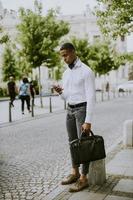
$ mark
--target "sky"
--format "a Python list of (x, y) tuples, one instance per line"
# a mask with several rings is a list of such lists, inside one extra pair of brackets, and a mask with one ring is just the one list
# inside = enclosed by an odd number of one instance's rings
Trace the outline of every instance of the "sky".
[[(89, 5), (92, 10), (95, 5), (96, 5), (96, 0), (41, 0), (41, 1), (43, 5), (43, 13), (45, 14), (50, 8), (54, 8), (59, 7), (61, 8), (60, 13), (65, 15), (74, 14), (82, 14), (86, 9), (86, 5)], [(20, 7), (28, 8), (33, 9), (34, 5), (34, 0), (1, 0), (3, 7), (8, 9), (8, 10), (12, 9), (17, 11)], [(128, 52), (133, 51), (133, 35), (131, 35), (127, 40), (127, 50), (130, 51)]]
[[(49, 9), (52, 8), (61, 7), (61, 13), (66, 14), (75, 14), (84, 13), (82, 12), (86, 9), (86, 5), (89, 4), (92, 9), (96, 4), (96, 0), (41, 0), (42, 4), (43, 4), (44, 12)], [(1, 0), (2, 3), (4, 8), (16, 10), (18, 10), (18, 9), (20, 6), (26, 8), (33, 8), (34, 2), (34, 0)]]

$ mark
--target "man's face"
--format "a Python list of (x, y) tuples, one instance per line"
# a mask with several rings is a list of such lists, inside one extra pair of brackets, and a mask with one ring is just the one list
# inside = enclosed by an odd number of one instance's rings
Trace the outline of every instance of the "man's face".
[(62, 49), (64, 50), (60, 50), (60, 54), (63, 59), (65, 63), (70, 64), (74, 61), (76, 57), (75, 52), (74, 50), (70, 50)]

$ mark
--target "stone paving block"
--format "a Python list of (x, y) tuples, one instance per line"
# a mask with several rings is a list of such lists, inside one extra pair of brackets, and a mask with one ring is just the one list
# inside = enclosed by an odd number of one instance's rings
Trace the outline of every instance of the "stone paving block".
[(82, 191), (84, 192), (79, 192), (72, 195), (69, 199), (70, 200), (82, 200), (80, 199), (85, 200), (103, 200), (105, 198), (106, 194), (92, 193), (91, 193), (87, 191)]
[(133, 151), (130, 149), (125, 149), (123, 150), (116, 155), (113, 160), (112, 160), (106, 165), (106, 169), (107, 173), (117, 175), (126, 175), (129, 176), (127, 175), (131, 176), (129, 175), (133, 176), (132, 170), (130, 169), (133, 169)]
[(112, 166), (111, 164), (106, 166), (106, 170), (107, 174), (120, 175), (124, 175), (126, 170), (126, 168), (117, 166)]
[(115, 196), (110, 195), (106, 197), (105, 200), (132, 200), (132, 198), (125, 197)]
[(113, 160), (108, 163), (109, 167), (111, 165), (122, 167), (127, 167), (132, 166), (133, 168), (133, 158), (132, 160), (133, 156), (133, 151), (130, 149), (127, 149), (123, 150), (116, 155)]
[[(117, 158), (119, 160), (123, 161), (124, 164), (124, 159), (126, 159), (129, 163), (129, 161), (133, 163), (132, 157), (133, 159), (133, 153), (132, 149), (123, 149), (122, 151), (118, 153)], [(126, 164), (126, 163), (125, 162), (125, 164)]]
[(55, 189), (42, 200), (51, 200), (55, 198), (57, 196), (67, 188), (69, 187), (67, 186), (63, 186), (61, 185), (59, 186)]
[(132, 176), (133, 178), (133, 167), (130, 168), (129, 167), (127, 171), (126, 169), (125, 176)]
[(121, 179), (118, 183), (114, 188), (113, 191), (118, 191), (130, 193), (133, 193), (133, 180), (125, 179)]

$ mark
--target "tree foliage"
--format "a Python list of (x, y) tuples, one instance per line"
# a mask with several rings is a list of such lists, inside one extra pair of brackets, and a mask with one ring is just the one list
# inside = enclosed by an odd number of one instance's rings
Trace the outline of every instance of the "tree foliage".
[(121, 55), (120, 55), (111, 47), (110, 43), (106, 42), (97, 41), (90, 47), (91, 49), (91, 55), (92, 59), (90, 60), (90, 64), (92, 64), (94, 71), (98, 73), (99, 75), (106, 74), (109, 72), (109, 71), (118, 69), (120, 66), (120, 65), (124, 63), (124, 60), (121, 60)]
[(0, 44), (2, 44), (8, 42), (9, 38), (9, 36), (5, 33), (4, 32), (3, 28), (4, 27), (0, 26)]
[(88, 43), (88, 40), (86, 39), (82, 39), (72, 38), (72, 42), (75, 46), (77, 50), (77, 54), (82, 61), (86, 64), (90, 66), (94, 71), (100, 75), (105, 74), (112, 70), (118, 69), (118, 68), (122, 63), (123, 65), (124, 60), (125, 59), (121, 60), (121, 55), (117, 55), (119, 54), (112, 48), (111, 48), (109, 43), (105, 41), (98, 41), (98, 40), (93, 44)]
[(71, 41), (74, 45), (76, 49), (76, 52), (78, 56), (81, 60), (83, 62), (87, 65), (91, 64), (89, 62), (90, 57), (90, 53), (91, 49), (90, 50), (90, 45), (87, 39), (81, 39), (74, 37), (73, 38), (72, 36)]
[[(97, 0), (100, 6), (96, 9), (96, 14), (98, 17), (98, 24), (100, 25), (102, 32), (106, 35), (110, 35), (114, 37), (115, 39), (119, 34), (119, 36), (123, 36), (127, 33), (129, 33), (133, 31), (133, 0)], [(103, 5), (101, 8), (101, 4)]]
[(2, 61), (3, 59), (2, 66), (3, 80), (6, 81), (8, 80), (10, 76), (15, 76), (13, 77), (18, 78), (20, 74), (19, 71), (20, 70), (16, 67), (15, 60), (15, 54), (10, 43), (8, 42), (5, 47), (4, 51), (2, 55)]
[(68, 24), (63, 21), (58, 21), (56, 18), (56, 12), (52, 10), (50, 10), (46, 16), (42, 16), (42, 8), (41, 4), (36, 1), (35, 2), (35, 11), (29, 10), (25, 10), (21, 8), (19, 13), (21, 22), (18, 26), (18, 32), (19, 30), (18, 38), (21, 48), (20, 50), (23, 57), (25, 57), (28, 63), (30, 63), (31, 67), (35, 68), (41, 66), (45, 62), (45, 66), (52, 67), (59, 63), (59, 59), (58, 55), (56, 51), (56, 47), (58, 46), (59, 41), (61, 37), (68, 33), (69, 29)]

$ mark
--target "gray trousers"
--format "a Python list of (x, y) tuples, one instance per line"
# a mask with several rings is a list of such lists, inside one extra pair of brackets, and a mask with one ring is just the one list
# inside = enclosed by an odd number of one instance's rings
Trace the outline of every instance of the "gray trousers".
[[(71, 141), (76, 139), (80, 137), (81, 133), (81, 127), (85, 121), (86, 111), (86, 106), (84, 106), (76, 108), (70, 108), (68, 105), (67, 112), (66, 121), (66, 125), (67, 129), (69, 142), (71, 142)], [(81, 173), (85, 175), (88, 173), (89, 169), (89, 163), (85, 164), (82, 164), (81, 169)], [(78, 167), (79, 167), (79, 165), (75, 165), (75, 162), (74, 164), (72, 160), (72, 166), (73, 168)]]

